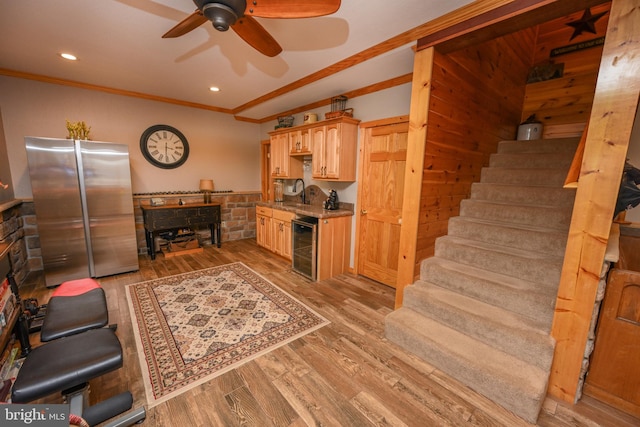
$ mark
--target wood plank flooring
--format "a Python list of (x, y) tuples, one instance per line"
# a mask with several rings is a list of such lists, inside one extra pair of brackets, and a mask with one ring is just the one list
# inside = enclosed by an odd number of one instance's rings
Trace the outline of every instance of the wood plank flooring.
[[(107, 293), (110, 323), (117, 323), (125, 359), (124, 368), (92, 381), (92, 403), (128, 389), (134, 394), (134, 408), (145, 404), (144, 389), (125, 294), (125, 286), (132, 283), (238, 261), (244, 263), (330, 320), (331, 324), (155, 407), (148, 411), (144, 426), (416, 426), (524, 426), (528, 424), (426, 363), (387, 341), (384, 336), (384, 317), (392, 311), (395, 296), (393, 289), (367, 279), (346, 275), (315, 283), (291, 271), (289, 262), (257, 246), (254, 240), (223, 242), (221, 249), (209, 245), (202, 253), (165, 258), (159, 255), (153, 262), (146, 256), (140, 257), (140, 271), (98, 279)], [(575, 406), (547, 399), (538, 421), (539, 426), (638, 426), (640, 420), (618, 412), (590, 398), (586, 398)], [(46, 302), (51, 291), (45, 288), (41, 279), (20, 289), (23, 297), (36, 297), (40, 303)], [(38, 403), (61, 403), (60, 395), (54, 395)], [(38, 339), (35, 333), (31, 340), (38, 346)]]

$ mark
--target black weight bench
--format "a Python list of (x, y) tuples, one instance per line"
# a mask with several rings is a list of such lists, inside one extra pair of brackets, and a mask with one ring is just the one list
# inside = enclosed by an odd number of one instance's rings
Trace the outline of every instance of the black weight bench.
[[(100, 328), (58, 339), (34, 349), (26, 358), (13, 385), (11, 397), (13, 403), (28, 403), (60, 391), (70, 405), (70, 413), (80, 415), (92, 427), (127, 411), (132, 407), (133, 398), (129, 390), (92, 406), (88, 407), (88, 381), (120, 368), (123, 364), (122, 347), (113, 330), (108, 328)], [(106, 425), (110, 427), (127, 426), (141, 422), (146, 418), (146, 412), (143, 406)]]
[(102, 328), (108, 324), (108, 312), (104, 290), (100, 286), (98, 282), (90, 278), (64, 282), (54, 291), (47, 305), (40, 334), (41, 341), (46, 342), (83, 332), (91, 329)]
[[(115, 327), (104, 328), (108, 322), (108, 311), (104, 291), (95, 279), (81, 279), (62, 283), (53, 293), (48, 303), (41, 330), (41, 341), (47, 342), (29, 353), (19, 371), (12, 390), (12, 403), (28, 403), (56, 392), (61, 392), (66, 402), (70, 404), (70, 413), (80, 416), (92, 427), (131, 409), (134, 397), (128, 391), (89, 407), (89, 381), (122, 367), (123, 361), (121, 344), (115, 334)], [(120, 427), (142, 422), (147, 415), (143, 406), (107, 424), (104, 427)]]

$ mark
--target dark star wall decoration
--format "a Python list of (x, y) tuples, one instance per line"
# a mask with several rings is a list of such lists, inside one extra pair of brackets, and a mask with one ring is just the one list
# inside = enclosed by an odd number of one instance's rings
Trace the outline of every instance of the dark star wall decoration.
[(594, 15), (591, 14), (590, 8), (586, 8), (582, 16), (579, 20), (565, 24), (574, 28), (574, 32), (570, 39), (571, 40), (580, 35), (584, 32), (588, 32), (593, 34), (597, 34), (595, 27), (595, 23), (603, 16), (608, 12), (598, 13)]

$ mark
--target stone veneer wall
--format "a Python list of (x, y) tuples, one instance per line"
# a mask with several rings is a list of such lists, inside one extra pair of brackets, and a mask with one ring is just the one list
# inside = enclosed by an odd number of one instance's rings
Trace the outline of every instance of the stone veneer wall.
[[(34, 242), (32, 234), (33, 229), (29, 227), (30, 215), (33, 211), (33, 204), (26, 204), (18, 200), (17, 200), (0, 205), (1, 216), (0, 223), (0, 242), (5, 243), (13, 243), (9, 255), (12, 267), (14, 277), (19, 287), (28, 281), (29, 272), (42, 268), (41, 258), (38, 259), (39, 255), (39, 242)], [(37, 258), (32, 258), (29, 254), (36, 254)], [(32, 244), (35, 248), (31, 248)]]
[[(261, 200), (261, 192), (233, 192), (229, 193), (212, 193), (212, 202), (221, 204), (221, 219), (222, 223), (221, 232), (221, 238), (222, 242), (242, 239), (255, 238), (256, 228), (255, 206), (257, 202)], [(148, 253), (144, 233), (144, 225), (140, 205), (150, 205), (151, 195), (134, 195), (134, 205), (137, 241), (139, 254), (144, 255)], [(193, 194), (156, 194), (152, 196), (164, 199), (167, 204), (178, 204), (180, 199), (186, 204), (203, 203), (203, 194), (197, 193)], [(206, 228), (197, 231), (198, 237), (201, 244), (210, 244), (210, 231)]]
[(608, 277), (608, 273), (612, 267), (614, 263), (606, 260), (604, 260), (600, 276), (597, 293), (591, 320), (589, 332), (585, 349), (577, 391), (574, 404), (582, 397), (582, 394), (585, 380), (589, 367), (590, 359), (595, 347), (596, 329), (601, 307), (605, 294)]
[[(0, 211), (2, 215), (0, 225), (0, 242), (16, 242), (12, 247), (10, 256), (16, 280), (19, 286), (28, 281), (29, 273), (43, 271), (43, 264), (38, 230), (33, 201), (28, 200), (22, 201), (16, 200), (13, 202), (0, 205)], [(255, 203), (261, 199), (261, 194), (257, 192), (241, 192), (235, 193), (212, 194), (212, 201), (221, 203), (222, 227), (222, 242), (251, 238), (255, 237), (256, 226), (255, 219)], [(150, 204), (150, 196), (134, 196), (133, 200), (134, 204), (138, 252), (146, 256), (147, 252), (142, 215), (139, 204)], [(168, 204), (177, 204), (181, 197), (185, 203), (201, 203), (203, 199), (202, 194), (173, 195), (162, 195), (153, 195), (164, 198)], [(210, 232), (206, 229), (198, 231), (200, 240), (207, 244), (210, 242)]]

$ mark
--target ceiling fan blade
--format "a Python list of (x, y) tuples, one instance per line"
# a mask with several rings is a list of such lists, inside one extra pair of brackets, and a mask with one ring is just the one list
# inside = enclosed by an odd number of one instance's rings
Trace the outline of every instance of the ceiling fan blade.
[(200, 10), (197, 10), (190, 15), (175, 26), (162, 36), (162, 38), (173, 38), (181, 36), (193, 30), (209, 20), (204, 16)]
[(237, 20), (231, 28), (246, 42), (260, 52), (267, 56), (272, 57), (276, 56), (283, 50), (275, 39), (265, 30), (263, 26), (250, 16), (245, 16)]
[(267, 18), (304, 18), (321, 16), (334, 13), (340, 8), (341, 0), (247, 0), (247, 6), (245, 10), (245, 16), (251, 16)]

